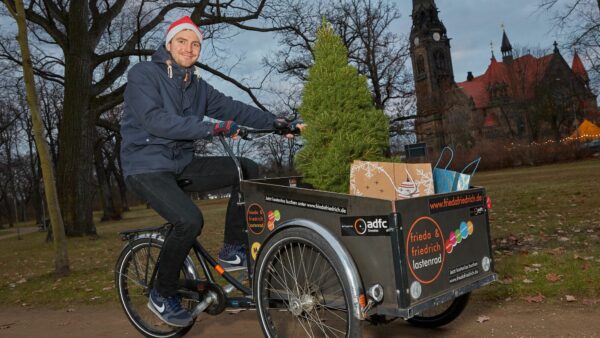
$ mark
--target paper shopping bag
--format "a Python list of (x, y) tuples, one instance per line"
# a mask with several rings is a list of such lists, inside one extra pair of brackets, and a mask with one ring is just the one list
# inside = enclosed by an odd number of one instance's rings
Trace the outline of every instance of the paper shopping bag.
[(351, 167), (350, 184), (350, 194), (352, 195), (379, 198), (390, 200), (397, 200), (422, 196), (430, 195), (434, 194), (433, 177), (430, 163), (394, 163), (384, 162), (354, 161)]

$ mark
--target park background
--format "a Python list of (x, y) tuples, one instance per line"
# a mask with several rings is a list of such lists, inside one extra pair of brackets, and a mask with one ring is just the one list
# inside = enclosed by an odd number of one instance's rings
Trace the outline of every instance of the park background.
[[(114, 302), (116, 298), (112, 281), (112, 266), (121, 245), (116, 232), (129, 228), (159, 224), (163, 221), (126, 191), (120, 172), (118, 123), (127, 68), (146, 58), (162, 42), (164, 29), (181, 14), (189, 14), (204, 29), (207, 39), (199, 65), (209, 82), (236, 98), (288, 117), (298, 110), (307, 69), (311, 62), (311, 44), (324, 14), (336, 29), (360, 35), (368, 25), (356, 25), (355, 19), (372, 15), (383, 26), (374, 39), (385, 44), (379, 50), (388, 62), (390, 98), (382, 108), (390, 119), (390, 156), (402, 156), (403, 145), (418, 141), (411, 118), (417, 110), (408, 39), (411, 9), (409, 2), (377, 1), (308, 2), (298, 1), (245, 1), (241, 7), (194, 2), (179, 6), (168, 2), (123, 1), (85, 2), (92, 10), (64, 1), (25, 1), (34, 70), (45, 135), (56, 173), (70, 260), (69, 272), (57, 276), (47, 232), (29, 232), (33, 229), (48, 229), (47, 210), (43, 197), (40, 165), (33, 139), (31, 115), (26, 101), (15, 22), (6, 8), (14, 3), (9, 0), (0, 5), (2, 31), (0, 54), (0, 69), (3, 80), (0, 101), (0, 218), (2, 242), (0, 262), (3, 278), (0, 302), (20, 306), (70, 306), (80, 304)], [(500, 282), (479, 294), (482, 299), (527, 302), (574, 302), (594, 307), (600, 297), (599, 240), (599, 160), (593, 157), (596, 151), (577, 144), (538, 146), (547, 140), (532, 140), (523, 146), (536, 150), (540, 160), (502, 163), (503, 170), (489, 166), (474, 176), (474, 184), (486, 187), (494, 203), (491, 216), (493, 242)], [(503, 30), (525, 50), (549, 51), (555, 39), (569, 61), (576, 47), (590, 78), (593, 93), (599, 93), (598, 44), (578, 44), (581, 24), (598, 22), (600, 4), (589, 1), (492, 2), (488, 1), (437, 1), (441, 16), (452, 39), (452, 57), (457, 83), (468, 72), (483, 73), (494, 49), (498, 53)], [(257, 143), (234, 142), (237, 155), (253, 157), (262, 163), (265, 176), (294, 174), (294, 155), (302, 146), (302, 139), (291, 141), (268, 137)], [(215, 251), (221, 240), (225, 201), (195, 195), (207, 218), (206, 238), (210, 249)], [(372, 75), (363, 57), (368, 48), (348, 40), (350, 64), (369, 79), (370, 89), (374, 91)], [(198, 141), (197, 154), (221, 154), (220, 148)], [(589, 32), (596, 39), (600, 34), (597, 27)], [(471, 149), (464, 157), (476, 155)], [(494, 159), (484, 156), (483, 163)], [(82, 66), (88, 72), (76, 72)], [(210, 196), (223, 196), (221, 191)]]

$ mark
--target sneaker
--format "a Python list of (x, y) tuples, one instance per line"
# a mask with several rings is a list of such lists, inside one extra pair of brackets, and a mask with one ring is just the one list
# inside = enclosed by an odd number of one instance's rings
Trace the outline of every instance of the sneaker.
[(241, 245), (237, 245), (225, 243), (223, 247), (220, 251), (218, 255), (218, 259), (219, 263), (225, 271), (235, 271), (245, 269), (247, 268), (247, 260), (245, 247)]
[(149, 309), (163, 321), (171, 326), (178, 327), (186, 327), (192, 324), (193, 319), (189, 312), (182, 308), (179, 297), (175, 296), (168, 297), (164, 297), (159, 294), (156, 289), (152, 289), (149, 296), (149, 300), (147, 305)]

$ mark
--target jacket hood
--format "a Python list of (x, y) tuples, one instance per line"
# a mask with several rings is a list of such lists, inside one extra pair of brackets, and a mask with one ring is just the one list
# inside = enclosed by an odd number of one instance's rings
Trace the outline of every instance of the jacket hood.
[[(163, 45), (156, 50), (152, 56), (152, 62), (166, 65), (165, 69), (170, 79), (172, 77), (184, 79), (186, 73), (189, 75), (195, 75), (198, 79), (200, 78), (199, 69), (193, 65), (188, 68), (184, 68), (180, 66), (172, 59), (170, 54)], [(188, 81), (182, 81), (186, 87), (190, 83), (189, 79)]]
[(171, 59), (171, 57), (169, 53), (164, 46), (160, 46), (153, 54), (152, 57), (152, 61), (158, 63), (166, 63), (167, 60)]

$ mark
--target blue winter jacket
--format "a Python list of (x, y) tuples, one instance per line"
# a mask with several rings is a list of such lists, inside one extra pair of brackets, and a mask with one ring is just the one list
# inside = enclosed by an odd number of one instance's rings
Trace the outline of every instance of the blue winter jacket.
[(132, 67), (128, 74), (128, 82), (124, 95), (124, 112), (121, 123), (121, 158), (124, 177), (141, 173), (165, 171), (179, 173), (191, 162), (194, 152), (194, 140), (212, 138), (214, 123), (203, 120), (205, 116), (224, 121), (232, 120), (241, 125), (256, 128), (271, 128), (275, 117), (269, 113), (235, 100), (216, 90), (205, 81), (193, 73), (194, 67), (187, 69), (178, 66), (175, 62), (169, 61), (170, 56), (164, 47), (160, 47), (154, 54), (151, 61), (139, 63)]

